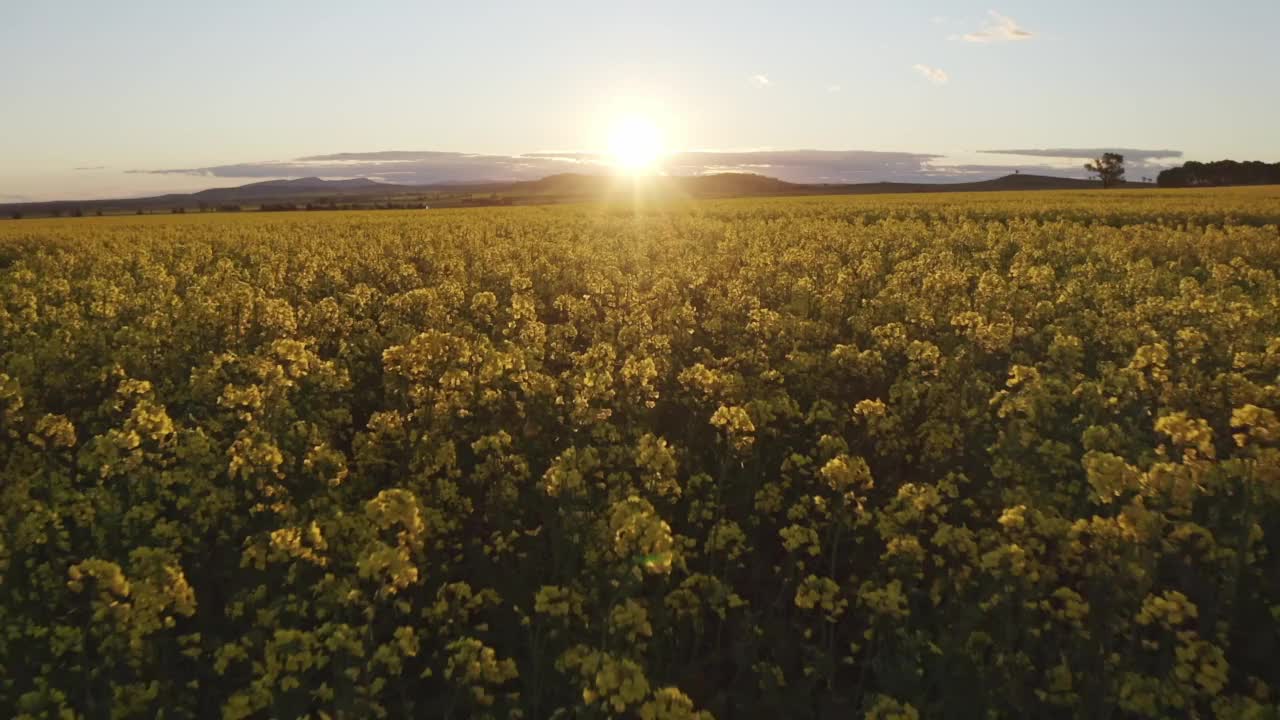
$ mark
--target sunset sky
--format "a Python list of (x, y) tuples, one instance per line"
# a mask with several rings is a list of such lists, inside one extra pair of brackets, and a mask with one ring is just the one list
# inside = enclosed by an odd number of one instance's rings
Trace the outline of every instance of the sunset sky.
[(668, 154), (659, 171), (683, 173), (738, 169), (809, 181), (943, 180), (991, 177), (1014, 165), (1035, 172), (1074, 172), (1092, 150), (1128, 149), (1134, 178), (1187, 159), (1280, 159), (1280, 96), (1275, 91), (1280, 61), (1273, 45), (1280, 12), (1277, 0), (975, 3), (937, 2), (469, 2), (93, 2), (0, 0), (0, 203), (36, 199), (141, 195), (303, 175), (379, 177), (394, 182), (513, 178), (608, 166), (609, 135), (623, 118), (639, 118), (655, 127)]

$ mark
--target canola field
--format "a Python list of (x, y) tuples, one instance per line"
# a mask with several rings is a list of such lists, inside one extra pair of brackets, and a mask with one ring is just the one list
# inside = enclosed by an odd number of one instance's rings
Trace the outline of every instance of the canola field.
[(846, 197), (410, 212), (252, 214), (2, 221), (0, 234), (0, 716), (27, 718), (841, 718), (1275, 718), (1280, 682), (1280, 187), (1251, 189)]

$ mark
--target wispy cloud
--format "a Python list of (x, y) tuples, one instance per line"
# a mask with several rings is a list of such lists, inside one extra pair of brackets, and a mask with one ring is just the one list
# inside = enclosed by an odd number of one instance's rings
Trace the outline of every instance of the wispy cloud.
[(832, 183), (919, 179), (931, 173), (930, 163), (941, 157), (933, 154), (917, 153), (849, 150), (845, 151), (815, 150), (755, 150), (751, 151), (694, 151), (677, 153), (665, 159), (664, 168), (671, 175), (695, 175), (723, 172), (741, 172), (756, 173), (794, 182), (823, 182)]
[(913, 66), (914, 70), (934, 84), (940, 85), (945, 84), (949, 81), (949, 77), (948, 73), (941, 69), (918, 63)]
[(758, 87), (766, 87), (772, 84), (770, 78), (764, 74), (756, 74), (750, 77), (750, 81)]
[(101, 170), (106, 169), (106, 166), (91, 166), (87, 167), (77, 167), (72, 170), (79, 171), (88, 171)]
[(1092, 159), (1110, 151), (1124, 155), (1127, 160), (1143, 160), (1180, 158), (1184, 155), (1181, 150), (1163, 149), (1105, 148), (1039, 148), (1037, 149), (1005, 149), (983, 150), (977, 151), (986, 154), (996, 154), (1038, 157), (1061, 158)]
[(988, 23), (980, 30), (962, 35), (961, 38), (967, 42), (982, 43), (1022, 40), (1030, 39), (1035, 34), (1019, 26), (1015, 20), (994, 10), (990, 10)]
[(1065, 167), (1044, 163), (1000, 164), (965, 163), (950, 164), (941, 161), (931, 168), (935, 173), (935, 179), (942, 179), (960, 181), (973, 181), (997, 178), (1016, 173), (1030, 175), (1083, 179), (1088, 177), (1079, 164), (1071, 167)]
[[(987, 179), (1020, 170), (1024, 173), (1084, 177), (1082, 161), (1110, 151), (1123, 153), (1132, 176), (1157, 173), (1170, 158), (1181, 158), (1182, 151), (1166, 149), (1101, 148), (1030, 148), (977, 151), (980, 155), (963, 158), (926, 153), (849, 150), (708, 150), (673, 152), (662, 159), (660, 169), (669, 175), (682, 176), (729, 172), (755, 173), (801, 183), (928, 182)], [(179, 169), (136, 170), (131, 172), (164, 175), (181, 175), (247, 181), (314, 176), (330, 179), (366, 177), (403, 185), (532, 180), (559, 173), (605, 174), (611, 172), (610, 157), (594, 152), (540, 152), (515, 155), (474, 154), (436, 151), (380, 151), (376, 152), (347, 152), (262, 162)]]
[(552, 154), (491, 155), (433, 151), (382, 151), (318, 155), (280, 161), (268, 161), (204, 167), (149, 170), (132, 170), (128, 173), (187, 175), (228, 178), (269, 179), (315, 176), (325, 178), (347, 178), (360, 177), (381, 178), (388, 182), (407, 184), (426, 184), (444, 182), (478, 182), (534, 179), (552, 174), (591, 168), (579, 168), (589, 159)]
[(836, 93), (841, 92), (842, 88), (840, 84), (832, 84), (828, 85), (826, 89), (828, 93)]
[[(578, 152), (547, 152), (508, 156), (426, 151), (347, 152), (288, 160), (180, 169), (139, 170), (131, 172), (256, 180), (315, 176), (330, 179), (360, 177), (379, 178), (387, 182), (406, 185), (425, 185), (445, 183), (530, 180), (565, 172), (600, 174), (610, 172), (610, 158), (599, 154)], [(944, 175), (935, 171), (931, 164), (942, 157), (936, 154), (880, 151), (774, 150), (690, 151), (672, 153), (662, 160), (661, 169), (671, 175), (696, 175), (725, 172), (756, 173), (794, 182), (826, 182), (830, 183), (923, 180)]]

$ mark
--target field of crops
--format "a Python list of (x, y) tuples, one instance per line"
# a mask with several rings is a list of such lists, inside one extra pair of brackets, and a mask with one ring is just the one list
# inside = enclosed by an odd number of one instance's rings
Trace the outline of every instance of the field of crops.
[(1280, 680), (1280, 188), (1206, 191), (1129, 191), (755, 200), (631, 207), (562, 207), (413, 212), (207, 215), (0, 221), (0, 715), (21, 717), (310, 718), (1039, 718), (1276, 717)]

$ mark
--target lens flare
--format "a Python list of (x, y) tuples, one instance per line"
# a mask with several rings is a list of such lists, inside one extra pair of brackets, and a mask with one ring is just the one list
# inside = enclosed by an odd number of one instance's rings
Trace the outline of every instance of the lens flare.
[(628, 117), (619, 120), (614, 124), (609, 136), (609, 151), (615, 167), (633, 174), (637, 174), (654, 169), (663, 153), (663, 145), (660, 131), (652, 121), (642, 117)]

